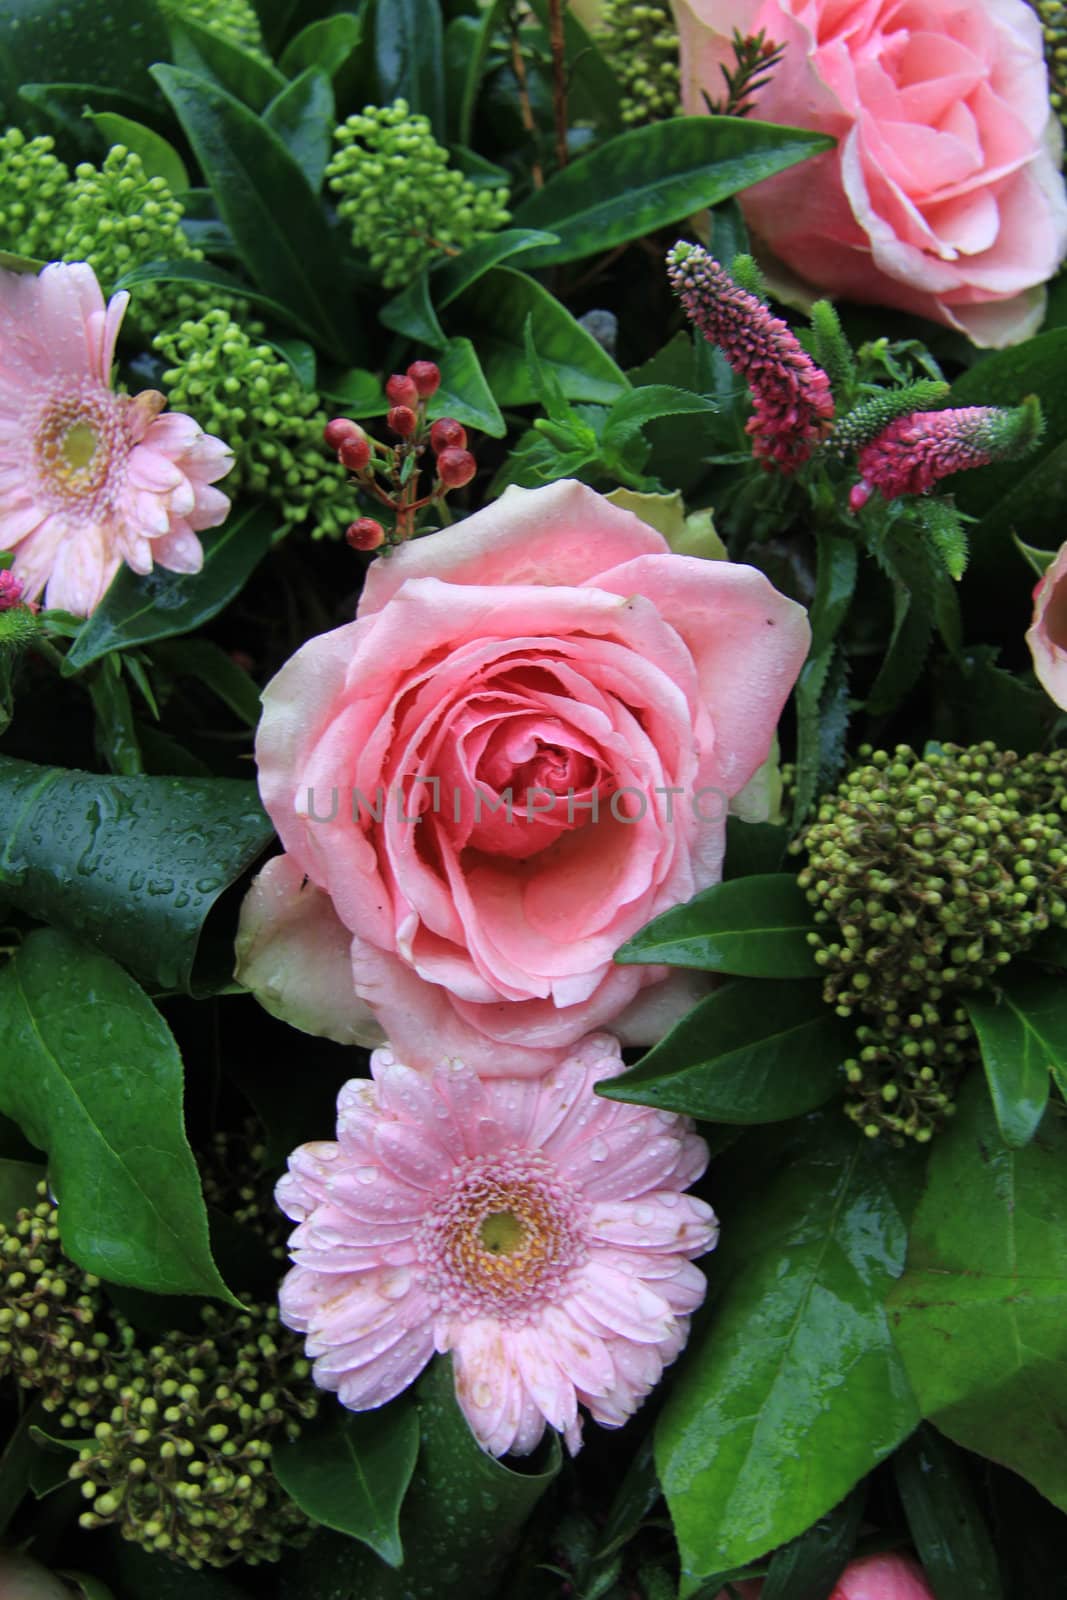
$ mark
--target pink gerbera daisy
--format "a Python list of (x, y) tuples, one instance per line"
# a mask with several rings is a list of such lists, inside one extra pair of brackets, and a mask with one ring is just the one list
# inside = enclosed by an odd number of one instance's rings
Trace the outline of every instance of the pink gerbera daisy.
[(110, 375), (116, 339), (129, 296), (117, 293), (106, 307), (94, 273), (87, 264), (49, 264), (37, 277), (0, 272), (0, 549), (15, 549), (13, 571), (31, 601), (45, 589), (47, 605), (85, 616), (96, 607), (122, 562), (143, 575), (155, 564), (183, 573), (198, 572), (204, 557), (196, 532), (223, 522), (230, 500), (211, 485), (229, 470), (234, 456), (224, 442), (202, 432), (192, 418), (178, 413), (161, 416), (166, 399), (153, 390), (132, 397), (111, 391)]
[(685, 1344), (690, 1316), (704, 1297), (704, 1277), (691, 1261), (715, 1245), (718, 1223), (705, 1202), (681, 1192), (704, 1171), (708, 1150), (685, 1117), (597, 1098), (593, 1085), (621, 1070), (618, 1044), (608, 1036), (591, 1036), (542, 1079), (480, 1079), (460, 1062), (446, 1062), (428, 1076), (396, 1061), (388, 1047), (371, 1056), (372, 1079), (346, 1083), (338, 1100), (338, 1142), (308, 1144), (295, 1151), (275, 1193), (280, 1207), (299, 1224), (289, 1242), (294, 1265), (280, 1289), (283, 1321), (306, 1334), (316, 1380), (354, 1411), (379, 1407), (410, 1385), (435, 1351), (453, 1354), (457, 1397), (481, 1446), (494, 1455), (531, 1452), (548, 1424), (563, 1433), (572, 1452), (580, 1447), (579, 1403), (604, 1425), (619, 1426), (632, 1414)]

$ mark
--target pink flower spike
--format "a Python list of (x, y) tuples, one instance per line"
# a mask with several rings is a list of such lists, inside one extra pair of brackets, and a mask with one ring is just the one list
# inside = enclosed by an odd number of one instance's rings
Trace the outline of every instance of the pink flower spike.
[(0, 570), (0, 613), (10, 610), (21, 603), (23, 598), (23, 585), (20, 579), (10, 570)]
[(1030, 396), (1014, 409), (986, 406), (911, 413), (895, 419), (860, 451), (857, 462), (862, 481), (850, 493), (850, 508), (856, 512), (877, 488), (887, 501), (902, 495), (924, 494), (942, 479), (956, 472), (1022, 456), (1038, 442), (1044, 426), (1037, 398)]
[[(833, 1590), (830, 1600), (935, 1600), (922, 1570), (911, 1557), (890, 1553), (861, 1558), (849, 1564)], [(748, 1580), (734, 1585), (740, 1600), (760, 1600), (763, 1589), (762, 1580)], [(729, 1600), (724, 1589), (716, 1600)]]
[(288, 1246), (295, 1264), (280, 1287), (281, 1318), (304, 1334), (316, 1381), (354, 1411), (380, 1407), (411, 1384), (435, 1352), (452, 1354), (457, 1398), (481, 1446), (493, 1455), (530, 1453), (548, 1425), (563, 1433), (572, 1454), (581, 1446), (580, 1404), (605, 1426), (619, 1426), (632, 1414), (685, 1344), (691, 1314), (703, 1300), (705, 1283), (691, 1260), (715, 1246), (718, 1228), (709, 1206), (682, 1191), (703, 1172), (708, 1152), (687, 1118), (596, 1097), (594, 1085), (622, 1070), (618, 1043), (606, 1035), (590, 1035), (561, 1064), (540, 1079), (481, 1079), (459, 1061), (444, 1062), (428, 1076), (398, 1062), (387, 1046), (371, 1055), (372, 1080), (352, 1080), (339, 1093), (337, 1142), (304, 1145), (294, 1152), (276, 1191), (277, 1204), (298, 1224)]
[(785, 322), (773, 315), (757, 296), (741, 288), (718, 262), (700, 247), (679, 242), (668, 255), (668, 275), (690, 319), (709, 341), (719, 346), (733, 371), (746, 380), (752, 394), (754, 413), (745, 427), (753, 439), (753, 456), (778, 466), (783, 473), (791, 473), (804, 463), (828, 433), (835, 413), (828, 375), (811, 360)]
[(115, 295), (107, 306), (89, 265), (52, 263), (35, 278), (0, 271), (0, 549), (15, 550), (13, 572), (31, 603), (44, 591), (46, 604), (81, 616), (93, 612), (123, 562), (142, 575), (157, 565), (186, 574), (198, 571), (204, 556), (196, 532), (221, 524), (229, 510), (229, 498), (211, 486), (231, 469), (233, 452), (183, 414), (164, 414), (165, 397), (150, 390), (132, 397), (111, 391), (110, 376), (115, 344), (128, 295)]

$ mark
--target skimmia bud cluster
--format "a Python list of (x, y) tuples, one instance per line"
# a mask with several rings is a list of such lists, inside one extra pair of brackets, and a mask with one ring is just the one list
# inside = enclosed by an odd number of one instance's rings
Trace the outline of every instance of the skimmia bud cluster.
[(387, 107), (368, 106), (335, 129), (336, 151), (325, 172), (337, 200), (338, 215), (350, 225), (354, 247), (365, 254), (386, 288), (400, 288), (436, 257), (456, 254), (509, 221), (507, 188), (478, 186), (450, 165), (449, 153), (434, 139), (428, 117), (412, 113), (406, 101), (399, 99)]
[(621, 89), (620, 116), (626, 125), (641, 125), (675, 116), (680, 104), (679, 40), (669, 0), (605, 0), (600, 17), (602, 48), (616, 74)]
[[(369, 553), (383, 546), (402, 543), (413, 534), (416, 515), (427, 507), (443, 509), (446, 494), (471, 482), (478, 467), (467, 445), (466, 431), (457, 420), (447, 417), (428, 422), (427, 405), (440, 387), (440, 372), (435, 363), (426, 360), (413, 362), (404, 373), (391, 375), (384, 388), (390, 405), (384, 422), (397, 441), (388, 445), (372, 438), (360, 425), (345, 416), (332, 419), (322, 432), (326, 445), (336, 452), (339, 462), (354, 474), (361, 493), (385, 507), (390, 515), (389, 528), (373, 517), (363, 516), (350, 523), (345, 536), (352, 548)], [(434, 459), (433, 479), (429, 492), (419, 493), (419, 469), (428, 448)]]
[(820, 804), (815, 820), (791, 849), (808, 857), (799, 878), (821, 930), (810, 938), (825, 976), (824, 997), (843, 1017), (856, 1018), (859, 1052), (845, 1065), (850, 1087), (849, 1114), (872, 1138), (881, 1132), (926, 1141), (952, 1107), (955, 1083), (978, 1052), (961, 998), (994, 982), (1001, 969), (1048, 927), (1067, 925), (1067, 752), (1021, 757), (987, 743), (969, 748), (946, 746), (921, 758), (906, 745), (891, 752), (862, 750), (861, 764)]
[[(79, 1445), (68, 1476), (80, 1483), (86, 1504), (80, 1523), (89, 1529), (115, 1524), (125, 1538), (193, 1567), (276, 1560), (309, 1526), (269, 1469), (273, 1444), (295, 1437), (317, 1410), (318, 1398), (298, 1337), (281, 1326), (276, 1305), (248, 1302), (246, 1311), (205, 1306), (200, 1332), (172, 1331), (152, 1345), (109, 1303), (99, 1279), (75, 1266), (62, 1252), (55, 1208), (42, 1182), (35, 1207), (20, 1210), (10, 1226), (0, 1225), (0, 1376), (39, 1393), (44, 1407)], [(215, 1170), (204, 1175), (210, 1198), (227, 1203), (235, 1221), (258, 1231), (285, 1261), (278, 1216), (249, 1181), (253, 1163), (216, 1147)]]

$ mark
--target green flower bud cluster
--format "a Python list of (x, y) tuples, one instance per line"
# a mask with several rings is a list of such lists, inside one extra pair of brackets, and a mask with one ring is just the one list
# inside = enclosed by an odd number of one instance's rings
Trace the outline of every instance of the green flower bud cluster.
[(255, 1118), (249, 1118), (240, 1133), (219, 1130), (214, 1134), (210, 1151), (202, 1166), (202, 1183), (207, 1206), (225, 1213), (240, 1225), (253, 1229), (269, 1247), (279, 1266), (279, 1278), (287, 1270), (289, 1263), (287, 1245), (292, 1226), (274, 1202), (270, 1183), (263, 1180), (268, 1148), (262, 1141), (262, 1127)]
[(353, 501), (345, 470), (323, 445), (323, 429), (328, 419), (315, 392), (303, 388), (289, 364), (270, 345), (257, 343), (220, 308), (158, 333), (152, 345), (170, 363), (161, 380), (172, 408), (195, 416), (202, 429), (225, 440), (235, 450), (236, 464), (226, 481), (228, 494), (240, 489), (271, 499), (286, 527), (310, 521), (313, 537), (340, 537), (352, 517)]
[(71, 1428), (90, 1415), (102, 1391), (102, 1380), (109, 1369), (107, 1356), (108, 1334), (101, 1324), (105, 1308), (99, 1279), (75, 1266), (62, 1253), (55, 1207), (48, 1198), (45, 1183), (38, 1184), (39, 1202), (31, 1209), (20, 1209), (11, 1225), (0, 1224), (0, 1377), (12, 1377), (21, 1388), (39, 1390), (46, 1411), (61, 1413), (60, 1421)]
[(129, 1353), (110, 1384), (110, 1406), (82, 1447), (68, 1475), (80, 1484), (88, 1506), (78, 1520), (87, 1530), (115, 1524), (124, 1538), (194, 1567), (277, 1561), (285, 1550), (312, 1528), (269, 1469), (273, 1444), (295, 1438), (317, 1411), (318, 1400), (299, 1338), (281, 1327), (276, 1306), (254, 1305), (247, 1314), (206, 1306), (204, 1337), (173, 1332), (147, 1351), (135, 1348), (128, 1328), (122, 1330)]
[(604, 53), (615, 72), (621, 88), (620, 116), (626, 125), (641, 125), (671, 118), (680, 111), (679, 39), (669, 0), (605, 0), (601, 16)]
[(411, 113), (406, 101), (399, 99), (387, 107), (367, 106), (361, 114), (351, 116), (335, 130), (336, 151), (325, 172), (338, 201), (337, 212), (351, 226), (353, 246), (366, 256), (388, 290), (401, 287), (438, 256), (456, 254), (508, 223), (508, 189), (478, 187), (449, 165), (449, 154), (433, 137), (428, 117)]
[(952, 1107), (954, 1087), (962, 1071), (976, 1058), (976, 1043), (960, 998), (990, 985), (1006, 964), (1051, 925), (1067, 926), (1067, 752), (1021, 757), (987, 743), (965, 749), (948, 745), (921, 758), (906, 745), (889, 752), (861, 750), (864, 760), (819, 807), (815, 820), (790, 848), (809, 860), (798, 876), (821, 930), (808, 936), (825, 977), (823, 996), (843, 1018), (857, 1017), (858, 1056), (844, 1065), (852, 1092), (847, 1112), (872, 1137), (883, 1131), (925, 1142)]
[(1067, 127), (1067, 4), (1062, 0), (1030, 0), (1041, 21), (1045, 47), (1044, 51), (1049, 77), (1049, 96), (1052, 107), (1063, 124)]
[(69, 181), (68, 168), (53, 154), (54, 140), (49, 137), (27, 138), (18, 128), (10, 127), (0, 137), (0, 249), (39, 260), (52, 259), (51, 242), (66, 204)]
[(166, 0), (163, 7), (164, 13), (178, 21), (189, 20), (264, 61), (268, 61), (258, 16), (250, 0)]

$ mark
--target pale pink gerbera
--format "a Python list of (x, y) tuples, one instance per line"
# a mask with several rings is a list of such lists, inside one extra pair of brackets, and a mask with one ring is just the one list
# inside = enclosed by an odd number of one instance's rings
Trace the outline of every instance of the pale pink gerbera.
[(308, 1144), (295, 1151), (275, 1193), (279, 1206), (299, 1224), (290, 1239), (293, 1267), (280, 1288), (282, 1320), (306, 1335), (316, 1381), (355, 1411), (379, 1407), (410, 1385), (436, 1350), (453, 1354), (457, 1397), (481, 1446), (494, 1455), (533, 1450), (547, 1423), (563, 1433), (572, 1452), (580, 1446), (579, 1402), (603, 1425), (619, 1426), (632, 1414), (685, 1344), (690, 1315), (704, 1298), (704, 1278), (691, 1261), (716, 1243), (717, 1223), (707, 1204), (682, 1192), (704, 1170), (708, 1150), (684, 1117), (597, 1098), (593, 1085), (621, 1069), (617, 1042), (604, 1035), (587, 1037), (559, 1067), (540, 1079), (481, 1079), (459, 1062), (444, 1063), (428, 1076), (397, 1062), (388, 1047), (371, 1056), (373, 1079), (346, 1083), (338, 1100), (338, 1142)]
[(210, 486), (232, 466), (233, 454), (223, 442), (202, 432), (192, 418), (178, 413), (161, 416), (166, 399), (153, 390), (131, 397), (111, 391), (110, 375), (116, 339), (129, 296), (120, 292), (107, 305), (89, 265), (49, 264), (37, 277), (0, 272), (0, 549), (15, 549), (13, 569), (30, 601), (46, 590), (46, 605), (86, 616), (96, 607), (122, 562), (144, 575), (156, 564), (177, 572), (198, 572), (204, 556), (195, 532), (221, 524), (229, 509), (228, 497)]

